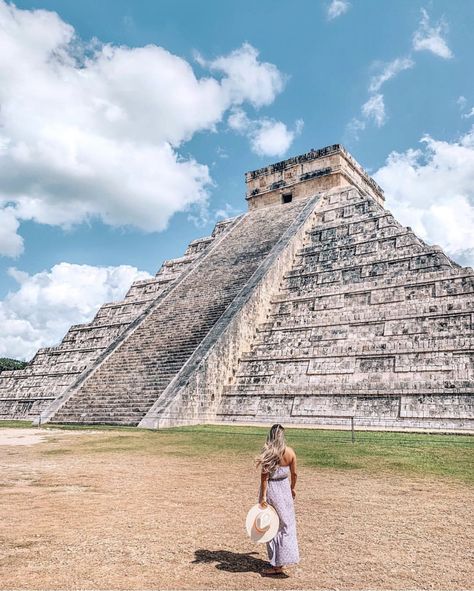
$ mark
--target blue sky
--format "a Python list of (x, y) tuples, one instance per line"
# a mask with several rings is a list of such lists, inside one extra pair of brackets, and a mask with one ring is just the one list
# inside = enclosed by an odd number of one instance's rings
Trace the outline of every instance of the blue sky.
[(5, 83), (0, 91), (0, 355), (29, 358), (38, 347), (56, 343), (71, 323), (88, 321), (102, 302), (120, 298), (133, 278), (155, 273), (163, 260), (181, 255), (190, 240), (210, 233), (217, 219), (245, 211), (243, 172), (289, 156), (334, 143), (342, 143), (387, 191), (387, 204), (404, 224), (412, 226), (426, 241), (439, 244), (463, 264), (474, 264), (474, 131), (474, 1), (352, 0), (230, 2), (182, 0), (18, 1), (14, 4), (0, 0), (0, 77)]

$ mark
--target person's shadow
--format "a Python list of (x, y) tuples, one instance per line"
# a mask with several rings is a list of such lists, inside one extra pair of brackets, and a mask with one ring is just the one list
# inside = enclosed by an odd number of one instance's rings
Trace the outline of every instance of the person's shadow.
[(216, 550), (214, 551), (202, 549), (195, 550), (195, 560), (191, 563), (196, 564), (217, 562), (216, 568), (224, 571), (237, 573), (250, 572), (260, 573), (263, 577), (262, 569), (268, 568), (268, 562), (254, 556), (257, 552), (243, 553), (239, 553), (223, 550)]

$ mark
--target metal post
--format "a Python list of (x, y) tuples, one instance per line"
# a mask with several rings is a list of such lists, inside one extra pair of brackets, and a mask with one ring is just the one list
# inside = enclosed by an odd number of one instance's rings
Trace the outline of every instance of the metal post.
[(351, 416), (351, 440), (353, 444), (355, 441), (354, 421), (354, 418), (355, 417)]

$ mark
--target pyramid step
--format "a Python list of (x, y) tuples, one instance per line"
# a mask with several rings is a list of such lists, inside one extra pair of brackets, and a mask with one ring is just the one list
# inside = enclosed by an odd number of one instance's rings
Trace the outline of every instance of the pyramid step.
[(164, 305), (156, 307), (108, 358), (103, 361), (100, 367), (85, 380), (58, 411), (55, 420), (83, 420), (93, 416), (114, 421), (124, 413), (129, 416), (135, 412), (146, 413), (167, 386), (183, 367), (197, 348), (279, 239), (282, 233), (303, 208), (305, 203), (299, 202), (277, 211), (270, 209), (255, 212), (246, 216), (222, 242), (218, 242), (197, 267), (179, 282)]

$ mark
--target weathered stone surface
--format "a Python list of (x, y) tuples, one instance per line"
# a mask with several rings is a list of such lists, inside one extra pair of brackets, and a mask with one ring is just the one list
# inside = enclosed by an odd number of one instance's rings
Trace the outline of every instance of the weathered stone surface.
[(105, 304), (100, 308), (91, 323), (72, 326), (58, 346), (40, 349), (26, 368), (20, 371), (8, 371), (0, 372), (0, 418), (35, 418), (79, 379), (97, 363), (110, 347), (123, 335), (127, 328), (152, 304), (160, 300), (170, 289), (176, 280), (188, 269), (193, 267), (216, 238), (224, 234), (236, 220), (226, 220), (217, 224), (211, 236), (191, 242), (183, 257), (164, 262), (154, 278), (134, 282), (128, 291), (123, 301)]
[(40, 350), (25, 370), (0, 373), (0, 417), (35, 417), (60, 422), (129, 424), (152, 428), (216, 421), (238, 423), (277, 421), (287, 423), (347, 426), (352, 416), (360, 427), (411, 428), (474, 430), (474, 272), (451, 261), (438, 246), (427, 245), (385, 209), (382, 191), (340, 146), (331, 146), (247, 174), (249, 213), (218, 224), (212, 236), (192, 242), (183, 257), (165, 263), (154, 279), (134, 283), (122, 302), (104, 304), (90, 324), (71, 327), (60, 346)]
[(251, 209), (284, 203), (289, 199), (297, 200), (311, 197), (317, 193), (349, 185), (355, 186), (381, 203), (384, 201), (383, 191), (342, 146), (336, 144), (279, 162), (263, 168), (246, 173), (247, 193), (246, 198)]
[(321, 197), (317, 206), (317, 222), (287, 272), (283, 283), (272, 298), (272, 307), (266, 321), (258, 327), (251, 351), (241, 356), (233, 385), (227, 386), (218, 412), (220, 420), (234, 422), (237, 407), (240, 421), (262, 421), (262, 408), (269, 410), (269, 403), (259, 404), (255, 400), (271, 400), (272, 412), (267, 416), (288, 423), (347, 424), (347, 417), (355, 416), (359, 425), (399, 428), (412, 427), (474, 429), (474, 378), (473, 271), (456, 266), (438, 247), (432, 247), (417, 239), (411, 230), (403, 227), (370, 196), (352, 189)]
[(241, 217), (223, 238), (211, 247), (195, 267), (175, 284), (167, 296), (158, 301), (125, 338), (83, 382), (70, 390), (52, 420), (61, 422), (114, 423), (136, 425), (145, 415), (189, 359), (193, 353), (241, 290), (303, 207), (305, 202), (298, 202), (290, 205), (250, 212)]

